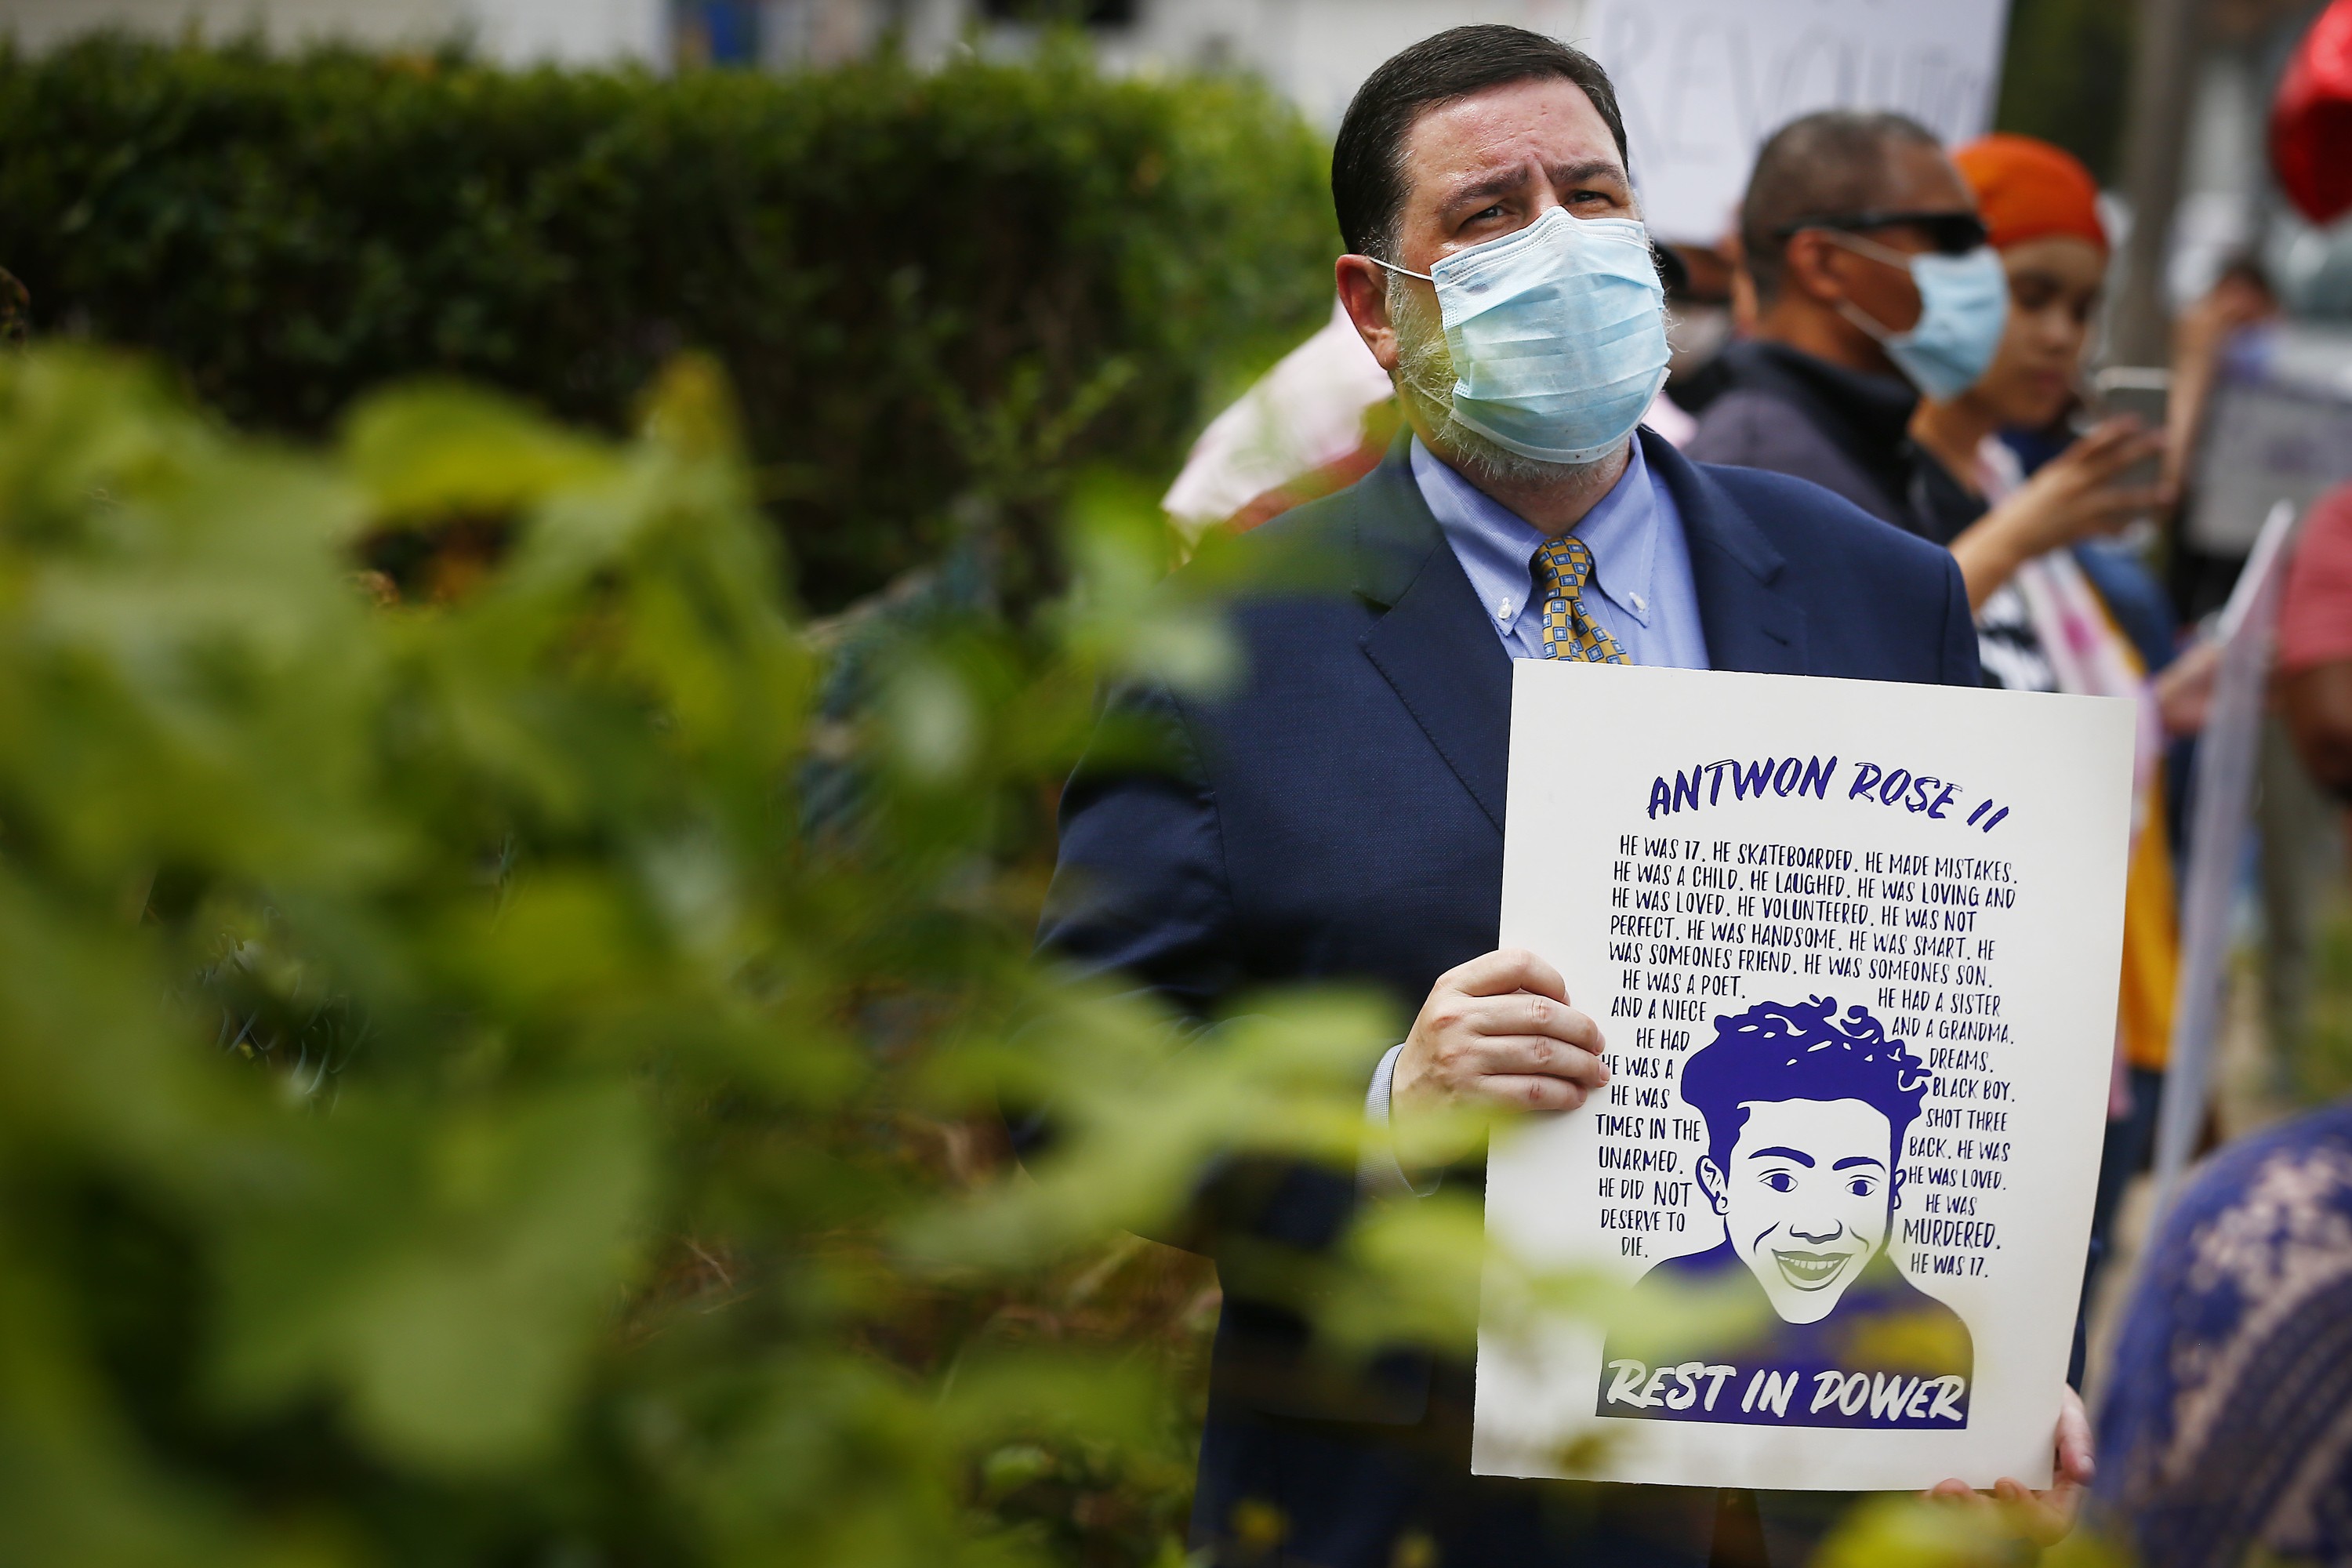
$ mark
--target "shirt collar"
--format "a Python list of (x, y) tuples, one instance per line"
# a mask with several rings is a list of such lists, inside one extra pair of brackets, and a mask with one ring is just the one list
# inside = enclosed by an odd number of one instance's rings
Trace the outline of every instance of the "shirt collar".
[[(1506, 626), (1517, 621), (1533, 593), (1531, 562), (1547, 537), (1437, 458), (1415, 436), (1409, 455), (1414, 479), (1488, 615)], [(1623, 475), (1572, 531), (1593, 555), (1592, 584), (1619, 610), (1645, 628), (1654, 609), (1653, 584), (1658, 511), (1654, 488), (1637, 438)]]

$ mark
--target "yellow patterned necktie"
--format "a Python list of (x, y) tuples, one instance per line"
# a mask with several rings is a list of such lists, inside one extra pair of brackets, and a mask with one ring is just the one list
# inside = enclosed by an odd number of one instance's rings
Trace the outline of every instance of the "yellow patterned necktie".
[(1591, 617), (1581, 600), (1581, 591), (1593, 571), (1593, 559), (1588, 548), (1571, 534), (1540, 546), (1532, 562), (1536, 581), (1544, 596), (1543, 619), (1544, 658), (1624, 665), (1630, 662), (1611, 635)]

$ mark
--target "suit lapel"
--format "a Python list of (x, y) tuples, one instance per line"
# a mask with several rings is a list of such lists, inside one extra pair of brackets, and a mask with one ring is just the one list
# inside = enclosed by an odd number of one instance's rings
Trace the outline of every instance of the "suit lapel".
[(1387, 611), (1360, 641), (1364, 652), (1497, 830), (1503, 828), (1510, 716), (1510, 660), (1411, 474), (1402, 440), (1364, 484), (1357, 530), (1357, 593)]
[(1807, 673), (1806, 622), (1803, 608), (1782, 587), (1787, 562), (1739, 505), (1718, 483), (1646, 427), (1639, 435), (1651, 470), (1664, 479), (1682, 518), (1710, 668), (1720, 670), (1795, 674)]
[[(1498, 831), (1504, 826), (1511, 700), (1510, 661), (1411, 473), (1403, 437), (1363, 483), (1356, 541), (1356, 590), (1386, 612), (1361, 639), (1362, 649)], [(1644, 458), (1669, 488), (1682, 519), (1711, 668), (1720, 669), (1801, 675), (1808, 668), (1804, 609), (1781, 587), (1787, 562), (1731, 496), (1664, 439), (1643, 429)]]

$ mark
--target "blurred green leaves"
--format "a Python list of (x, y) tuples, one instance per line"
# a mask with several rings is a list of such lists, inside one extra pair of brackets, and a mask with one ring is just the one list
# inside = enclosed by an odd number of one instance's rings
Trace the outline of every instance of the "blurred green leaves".
[[(723, 376), (690, 356), (665, 371), (628, 442), (570, 433), (484, 391), (416, 384), (362, 404), (324, 454), (240, 440), (183, 405), (144, 368), (78, 350), (39, 350), (0, 374), (0, 1504), (43, 1562), (394, 1561), (1051, 1562), (1110, 1531), (1138, 1562), (1174, 1551), (1188, 1468), (1181, 1387), (1202, 1344), (1202, 1279), (1118, 1233), (1176, 1216), (1209, 1162), (1238, 1153), (1354, 1159), (1362, 1073), (1394, 1021), (1349, 997), (1278, 998), (1189, 1041), (1143, 1002), (1064, 984), (1029, 959), (1054, 787), (1087, 740), (1104, 679), (1230, 679), (1207, 591), (1163, 585), (1170, 542), (1150, 510), (1108, 489), (1072, 523), (1080, 588), (1031, 626), (948, 599), (828, 640), (802, 620), (760, 510)], [(1004, 1164), (998, 1097), (1050, 1099), (1070, 1134), (1031, 1178)], [(353, 570), (362, 547), (398, 533), (424, 552), (399, 603)]]
[(352, 1105), (299, 1130), (296, 1161), (242, 1209), (223, 1253), (221, 1383), (229, 1398), (248, 1407), (327, 1384), (348, 1395), (360, 1431), (393, 1458), (457, 1472), (546, 1456), (577, 1395), (590, 1342), (638, 1275), (651, 1195), (651, 1151), (643, 1112), (621, 1085), (543, 1091), (520, 1102), (475, 1106), (433, 1118)]
[[(1070, 521), (1071, 593), (1025, 621), (948, 582), (823, 628), (803, 619), (762, 516), (724, 377), (693, 356), (668, 364), (626, 441), (568, 432), (489, 393), (413, 384), (360, 405), (331, 450), (295, 451), (230, 435), (120, 359), (48, 348), (0, 366), (0, 1561), (144, 1564), (992, 1564), (1181, 1562), (1193, 1410), (1216, 1289), (1204, 1268), (1121, 1233), (1181, 1230), (1207, 1171), (1304, 1158), (1356, 1167), (1365, 1077), (1402, 1021), (1360, 994), (1268, 994), (1204, 1027), (1031, 960), (1055, 790), (1091, 732), (1102, 682), (1139, 678), (1209, 692), (1237, 675), (1217, 607), (1265, 559), (1213, 545), (1171, 582), (1168, 532), (1132, 492), (1094, 484)], [(1228, 1252), (1223, 1265), (1318, 1318), (1339, 1357), (1412, 1343), (1465, 1350), (1486, 1308), (1606, 1318), (1613, 1295), (1489, 1256), (1476, 1202), (1447, 1194), (1380, 1209), (1329, 1255)], [(424, 552), (396, 603), (353, 569), (362, 548), (394, 533)], [(999, 1105), (1050, 1107), (1056, 1137), (1024, 1171), (1008, 1161)]]

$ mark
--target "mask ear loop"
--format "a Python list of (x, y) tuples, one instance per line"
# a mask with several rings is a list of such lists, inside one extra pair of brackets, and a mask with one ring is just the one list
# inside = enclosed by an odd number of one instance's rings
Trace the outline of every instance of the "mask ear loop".
[(1413, 271), (1399, 267), (1375, 257), (1365, 255), (1364, 258), (1393, 274), (1415, 279), (1434, 284), (1434, 279), (1431, 274)]
[[(1816, 230), (1843, 249), (1902, 270), (1915, 278), (1909, 255), (1843, 230), (1826, 227)], [(1903, 335), (1890, 330), (1849, 300), (1840, 300), (1835, 306), (1843, 317), (1884, 346)]]
[(1908, 272), (1912, 270), (1913, 256), (1841, 229), (1823, 227), (1817, 230), (1840, 247), (1854, 253)]
[(1892, 331), (1849, 300), (1839, 300), (1836, 307), (1842, 316), (1882, 345), (1888, 345), (1903, 334)]

